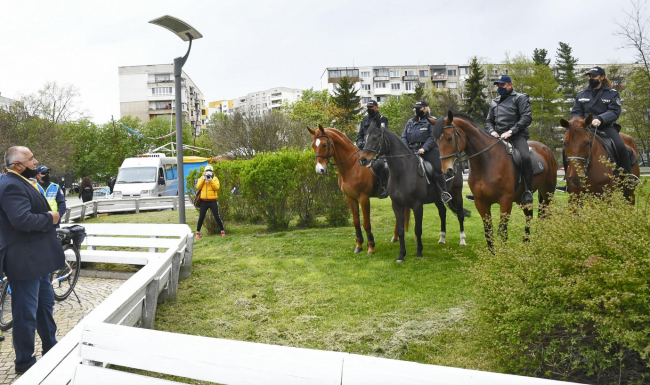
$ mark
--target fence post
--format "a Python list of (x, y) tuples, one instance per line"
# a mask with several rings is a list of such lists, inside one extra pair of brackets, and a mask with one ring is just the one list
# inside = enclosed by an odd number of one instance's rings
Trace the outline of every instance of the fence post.
[(181, 258), (181, 253), (177, 250), (172, 258), (172, 264), (169, 279), (165, 288), (158, 298), (158, 302), (161, 303), (167, 300), (176, 300), (177, 291), (180, 266)]
[(70, 223), (70, 219), (71, 209), (67, 207), (65, 215), (64, 223)]
[(84, 202), (81, 207), (81, 213), (80, 217), (79, 222), (83, 222), (85, 218), (86, 205)]
[(193, 255), (193, 248), (194, 238), (192, 233), (186, 236), (186, 248), (185, 253), (179, 273), (179, 280), (185, 279), (191, 275), (191, 271)]
[[(158, 248), (151, 248), (150, 246), (149, 251), (150, 252), (154, 253), (158, 252)], [(159, 237), (157, 236), (150, 236), (150, 238), (156, 239)]]
[(178, 196), (177, 196), (175, 197), (174, 197), (172, 209), (173, 211), (177, 210), (178, 206)]
[(140, 210), (139, 209), (139, 199), (135, 199), (135, 213), (138, 214)]
[(147, 286), (146, 291), (146, 295), (144, 303), (144, 310), (142, 316), (142, 320), (140, 326), (142, 328), (153, 329), (156, 310), (157, 306), (158, 296), (159, 279), (153, 279)]
[(97, 218), (98, 216), (98, 205), (99, 201), (93, 201), (93, 213), (92, 218)]

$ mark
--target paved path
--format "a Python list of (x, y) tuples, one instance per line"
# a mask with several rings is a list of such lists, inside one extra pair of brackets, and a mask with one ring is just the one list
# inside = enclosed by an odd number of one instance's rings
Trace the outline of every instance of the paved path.
[[(81, 301), (81, 305), (77, 301), (73, 293), (66, 301), (55, 303), (54, 312), (54, 316), (57, 326), (57, 339), (60, 340), (64, 336), (86, 315), (91, 311), (122, 284), (125, 280), (117, 280), (80, 277), (75, 289)], [(0, 343), (0, 384), (10, 384), (17, 379), (14, 369), (14, 362), (15, 356), (12, 345), (12, 341), (11, 330), (4, 332), (5, 340)], [(36, 356), (39, 360), (41, 356), (41, 343), (37, 333), (36, 335)]]

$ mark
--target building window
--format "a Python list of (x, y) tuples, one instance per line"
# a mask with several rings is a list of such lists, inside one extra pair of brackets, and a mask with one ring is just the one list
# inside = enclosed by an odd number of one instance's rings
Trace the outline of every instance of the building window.
[(467, 67), (462, 67), (464, 68), (460, 68), (460, 74), (463, 75), (468, 75), (469, 73), (469, 68)]
[(370, 97), (362, 97), (361, 99), (361, 103), (364, 105), (368, 103), (371, 99)]
[(443, 82), (435, 82), (433, 83), (435, 88), (439, 89), (444, 88)]
[(361, 72), (361, 77), (365, 78), (370, 77), (370, 72), (368, 71), (363, 71), (365, 72)]
[(389, 83), (383, 82), (375, 82), (374, 85), (375, 88), (387, 88), (387, 84)]
[(458, 87), (458, 83), (456, 82), (448, 82), (448, 88), (453, 89), (459, 88)]
[(405, 76), (414, 76), (415, 72), (414, 70), (409, 70), (405, 71)]
[(155, 109), (171, 109), (172, 107), (172, 102), (170, 101), (157, 101), (159, 102), (155, 102)]
[(426, 83), (419, 83), (421, 88), (425, 88), (426, 87)]
[(156, 87), (152, 88), (152, 96), (165, 95), (172, 95), (172, 87)]
[(457, 76), (457, 70), (453, 69), (455, 70), (447, 70), (447, 75), (450, 76)]
[(374, 69), (374, 76), (378, 77), (382, 76), (384, 77), (388, 77), (389, 75), (389, 70), (387, 69)]
[(380, 103), (386, 100), (387, 98), (387, 96), (377, 96), (376, 98), (378, 103)]
[(171, 78), (170, 74), (159, 74), (155, 75), (155, 81), (157, 82), (170, 81), (171, 79)]
[(412, 90), (413, 90), (413, 83), (411, 82), (406, 82), (405, 85), (405, 90), (409, 91)]
[(394, 90), (399, 90), (400, 88), (400, 84), (398, 83), (391, 83), (391, 89)]
[(332, 78), (340, 78), (340, 71), (336, 70), (331, 70), (333, 71), (329, 71), (329, 77)]
[(390, 77), (399, 77), (399, 71), (390, 71)]
[(363, 90), (370, 91), (371, 89), (371, 85), (369, 84), (362, 84), (362, 86)]
[(428, 72), (430, 71), (426, 70), (420, 70), (419, 72), (419, 76), (422, 77), (428, 77)]

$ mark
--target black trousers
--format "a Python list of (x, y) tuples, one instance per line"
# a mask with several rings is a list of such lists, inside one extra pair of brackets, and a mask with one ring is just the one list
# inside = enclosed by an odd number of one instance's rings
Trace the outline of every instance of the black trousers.
[(202, 200), (200, 204), (200, 210), (198, 222), (197, 227), (197, 232), (200, 232), (202, 225), (209, 208), (211, 210), (217, 224), (222, 231), (224, 231), (224, 227), (221, 219), (219, 215), (218, 201), (208, 201)]
[[(435, 147), (426, 152), (422, 155), (423, 159), (429, 162), (432, 166), (434, 170), (434, 175), (438, 175), (442, 173), (441, 166), (440, 151), (437, 145)], [(415, 151), (419, 150), (419, 148), (416, 148)]]
[(523, 136), (518, 135), (514, 135), (509, 138), (509, 140), (513, 145), (520, 153), (522, 164), (522, 168), (525, 170), (533, 170), (527, 139)]

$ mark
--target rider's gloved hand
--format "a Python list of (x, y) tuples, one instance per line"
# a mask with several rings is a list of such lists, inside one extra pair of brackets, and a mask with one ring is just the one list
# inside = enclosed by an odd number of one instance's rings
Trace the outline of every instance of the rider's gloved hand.
[(590, 124), (594, 127), (598, 127), (601, 123), (602, 122), (598, 119), (593, 119), (592, 124)]
[(424, 154), (425, 152), (426, 151), (422, 148), (420, 148), (417, 153), (420, 154)]

